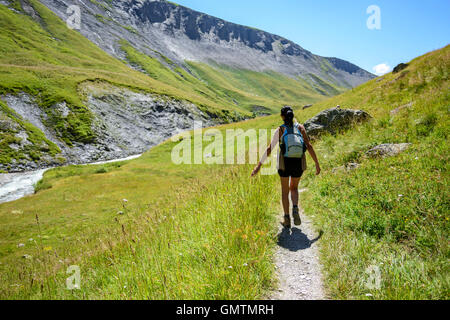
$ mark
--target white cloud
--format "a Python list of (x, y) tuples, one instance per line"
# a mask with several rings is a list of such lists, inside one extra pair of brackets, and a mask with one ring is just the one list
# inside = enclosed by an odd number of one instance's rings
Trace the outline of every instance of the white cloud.
[(391, 71), (392, 69), (388, 64), (384, 63), (377, 65), (373, 67), (373, 70), (376, 75), (380, 76), (385, 74)]

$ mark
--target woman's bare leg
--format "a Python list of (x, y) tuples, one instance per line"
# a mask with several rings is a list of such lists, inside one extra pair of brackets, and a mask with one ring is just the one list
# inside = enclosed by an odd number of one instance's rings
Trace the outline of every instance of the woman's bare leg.
[(282, 195), (282, 199), (283, 207), (285, 215), (289, 215), (290, 210), (289, 195), (289, 178), (287, 178), (281, 177)]
[(299, 187), (300, 178), (291, 178), (290, 185), (290, 187), (291, 199), (294, 206), (298, 206), (299, 198), (298, 185)]

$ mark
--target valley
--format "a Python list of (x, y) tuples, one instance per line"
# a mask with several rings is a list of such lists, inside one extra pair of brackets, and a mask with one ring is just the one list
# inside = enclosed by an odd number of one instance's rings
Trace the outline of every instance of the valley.
[[(359, 300), (381, 300), (448, 299), (449, 285), (449, 184), (448, 163), (450, 45), (415, 58), (378, 78), (347, 61), (317, 56), (289, 40), (257, 29), (241, 26), (165, 1), (144, 1), (0, 0), (0, 197), (9, 201), (0, 204), (0, 299), (112, 300), (254, 300), (275, 297)], [(280, 232), (281, 213), (279, 176), (263, 175), (250, 179), (254, 163), (207, 161), (225, 155), (247, 160), (271, 138), (263, 136), (258, 146), (231, 140), (211, 152), (212, 131), (229, 141), (228, 132), (269, 132), (282, 124), (278, 111), (285, 105), (292, 105), (297, 122), (307, 124), (323, 173), (317, 177), (310, 158), (300, 184), (300, 202), (305, 225)], [(69, 30), (65, 23), (67, 6), (79, 3), (84, 21), (80, 30)], [(174, 162), (173, 150), (185, 140), (205, 139), (205, 144), (188, 144), (190, 161)], [(79, 290), (66, 290), (67, 271), (75, 265), (82, 272)], [(302, 279), (289, 287), (288, 277), (280, 278), (278, 267)], [(194, 131), (194, 121), (202, 121), (204, 127)], [(373, 269), (378, 277), (376, 285), (371, 284)], [(11, 197), (11, 189), (20, 190)], [(304, 288), (312, 282), (314, 289)]]
[[(146, 4), (123, 1), (112, 1), (102, 5), (97, 2), (16, 0), (6, 1), (0, 6), (2, 54), (0, 61), (0, 91), (2, 150), (0, 169), (5, 172), (21, 172), (68, 164), (76, 164), (121, 158), (143, 152), (179, 132), (190, 129), (192, 120), (202, 120), (207, 125), (233, 122), (276, 112), (281, 103), (300, 106), (318, 101), (365, 81), (373, 76), (351, 64), (336, 60), (329, 62), (313, 55), (286, 40), (286, 50), (275, 57), (273, 51), (261, 48), (241, 37), (232, 41), (238, 47), (230, 48), (230, 41), (209, 39), (199, 23), (203, 40), (190, 39), (189, 22), (175, 24), (181, 29), (162, 30), (158, 18), (145, 16)], [(65, 22), (67, 7), (80, 4), (84, 22), (80, 32), (68, 29)], [(149, 5), (161, 6), (166, 15), (200, 14), (162, 1), (150, 1)], [(169, 43), (173, 46), (183, 44), (182, 53), (199, 46), (189, 57), (180, 58), (181, 52), (176, 55), (161, 45)], [(265, 38), (269, 41), (280, 41), (280, 37), (252, 30), (255, 36)], [(350, 69), (346, 71), (328, 66), (327, 77), (318, 65), (328, 65), (334, 63)], [(260, 56), (257, 69), (248, 60), (250, 51)], [(128, 136), (127, 124), (134, 127), (135, 136)], [(303, 55), (310, 57), (310, 62), (297, 61)], [(227, 24), (227, 28), (242, 30), (246, 28)], [(300, 64), (309, 70), (300, 72), (301, 68), (292, 66)], [(298, 75), (287, 72), (295, 69), (299, 70)], [(219, 23), (214, 17), (201, 16)], [(136, 26), (132, 27), (125, 24), (125, 20)], [(268, 64), (262, 61), (279, 61)], [(234, 63), (247, 61), (245, 65)]]

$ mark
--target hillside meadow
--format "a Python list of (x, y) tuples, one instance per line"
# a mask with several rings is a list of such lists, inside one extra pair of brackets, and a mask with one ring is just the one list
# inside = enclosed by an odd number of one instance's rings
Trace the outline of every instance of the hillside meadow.
[[(315, 144), (325, 172), (317, 178), (310, 172), (302, 183), (310, 189), (301, 196), (305, 211), (325, 233), (321, 243), (321, 257), (327, 290), (332, 298), (343, 299), (449, 299), (449, 173), (448, 168), (449, 147), (448, 142), (450, 93), (449, 89), (450, 45), (413, 60), (405, 70), (395, 74), (389, 74), (317, 105), (320, 109), (340, 104), (342, 107), (367, 110), (375, 118), (370, 122), (337, 136), (324, 136)], [(406, 152), (391, 158), (370, 158), (365, 154), (369, 149), (382, 143), (412, 143)], [(360, 163), (360, 168), (350, 172), (332, 170), (349, 163)], [(379, 286), (372, 287), (373, 276), (379, 274)]]
[[(37, 194), (0, 206), (0, 298), (11, 299), (260, 299), (276, 286), (272, 259), (276, 244), (277, 219), (280, 213), (278, 176), (266, 176), (250, 179), (251, 165), (175, 165), (171, 160), (171, 151), (178, 142), (167, 141), (135, 160), (96, 166), (68, 166), (48, 171), (38, 186)], [(416, 59), (401, 73), (389, 74), (305, 110), (296, 109), (297, 118), (301, 123), (323, 110), (340, 105), (345, 108), (366, 110), (374, 117), (370, 122), (333, 135), (326, 135), (313, 142), (324, 171), (318, 178), (309, 169), (301, 184), (309, 190), (300, 199), (305, 212), (324, 233), (320, 243), (325, 284), (329, 298), (346, 299), (447, 299), (449, 290), (448, 261), (449, 204), (448, 199), (448, 164), (449, 92), (448, 88), (449, 46)], [(225, 134), (226, 129), (274, 129), (280, 124), (279, 116), (275, 115), (217, 127)], [(412, 143), (406, 152), (391, 158), (368, 158), (365, 152), (380, 143)], [(80, 290), (66, 290), (67, 267), (77, 264), (81, 270)], [(365, 271), (374, 267), (380, 271), (381, 285), (371, 289), (366, 285), (370, 275)], [(357, 170), (349, 172), (332, 170), (349, 162), (361, 164)], [(144, 66), (151, 62), (137, 55)]]

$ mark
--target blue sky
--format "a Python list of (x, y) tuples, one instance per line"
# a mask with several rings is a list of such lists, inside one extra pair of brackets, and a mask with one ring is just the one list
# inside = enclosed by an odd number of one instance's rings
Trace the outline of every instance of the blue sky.
[[(375, 72), (373, 68), (378, 65), (381, 73), (386, 71), (384, 64), (392, 68), (401, 62), (406, 62), (429, 51), (441, 48), (450, 43), (450, 0), (341, 0), (337, 1), (324, 0), (206, 0), (175, 0), (175, 2), (190, 8), (236, 23), (254, 27), (277, 34), (295, 42), (315, 54), (345, 59), (371, 72)], [(370, 30), (366, 25), (371, 14), (367, 14), (367, 8), (372, 5), (379, 6), (381, 15), (381, 30)]]

